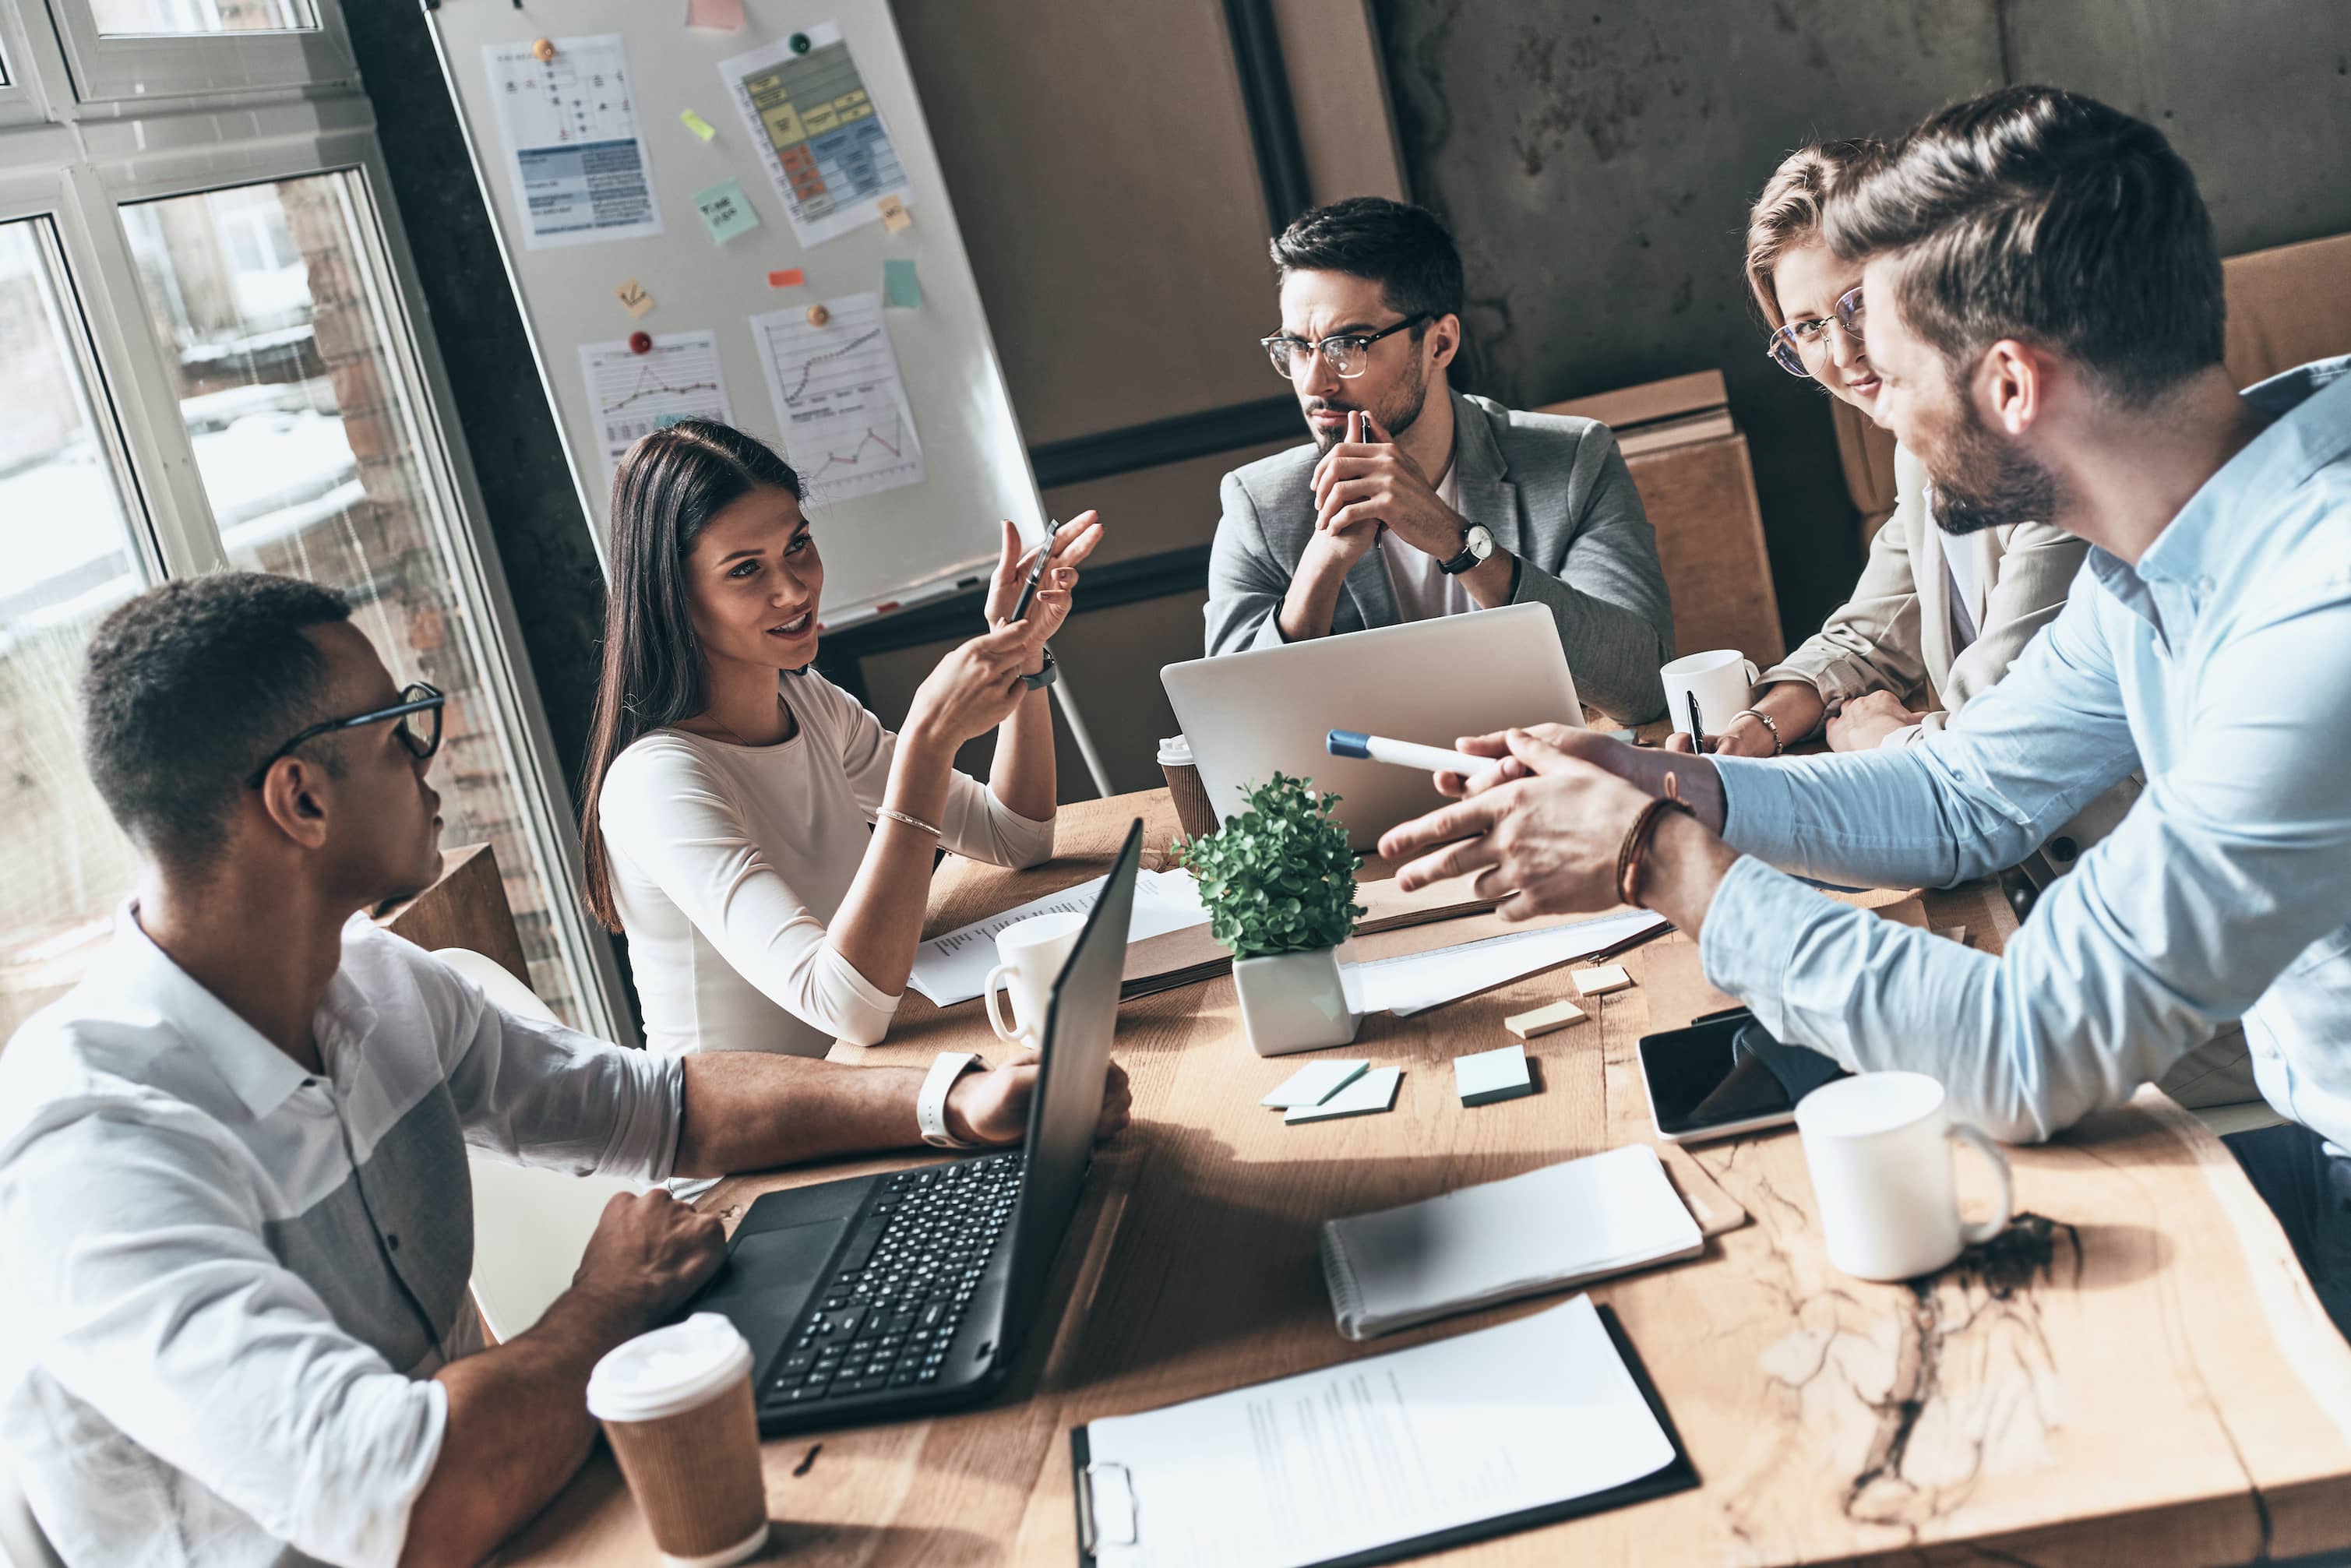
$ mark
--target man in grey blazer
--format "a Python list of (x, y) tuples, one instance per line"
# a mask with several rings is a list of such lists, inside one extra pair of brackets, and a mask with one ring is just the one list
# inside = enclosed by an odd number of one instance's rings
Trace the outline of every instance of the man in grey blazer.
[(1313, 441), (1225, 476), (1206, 608), (1207, 653), (1215, 654), (1519, 602), (1541, 602), (1552, 611), (1583, 699), (1626, 723), (1651, 719), (1665, 706), (1658, 666), (1674, 655), (1670, 606), (1649, 523), (1610, 431), (1593, 420), (1519, 412), (1451, 390), (1447, 373), (1461, 345), (1462, 267), (1451, 237), (1428, 212), (1381, 198), (1357, 197), (1306, 212), (1271, 243), (1280, 285), (1281, 330), (1263, 344), (1297, 394)]

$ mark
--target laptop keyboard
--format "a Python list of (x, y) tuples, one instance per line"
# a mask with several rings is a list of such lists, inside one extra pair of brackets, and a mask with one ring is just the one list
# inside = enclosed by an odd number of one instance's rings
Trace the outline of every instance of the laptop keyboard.
[(870, 1199), (847, 1245), (769, 1373), (763, 1406), (796, 1405), (935, 1384), (973, 1296), (1011, 1217), (1026, 1157), (1011, 1152), (901, 1173), (887, 1179)]

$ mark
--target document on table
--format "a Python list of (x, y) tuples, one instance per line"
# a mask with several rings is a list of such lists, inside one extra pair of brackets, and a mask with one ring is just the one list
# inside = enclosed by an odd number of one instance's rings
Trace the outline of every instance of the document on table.
[(507, 141), (527, 247), (536, 249), (601, 241), (660, 235), (664, 226), (650, 188), (649, 161), (637, 120), (623, 38), (618, 34), (558, 37), (551, 59), (538, 60), (528, 39), (486, 46), (483, 53), (497, 120)]
[(1666, 917), (1647, 911), (1635, 910), (1535, 931), (1509, 935), (1410, 955), (1347, 966), (1343, 974), (1357, 1009), (1363, 1012), (1387, 1010), (1405, 1017), (1562, 963), (1596, 954), (1667, 926)]
[(1414, 1552), (1582, 1511), (1575, 1502), (1656, 1476), (1638, 1498), (1695, 1482), (1661, 1476), (1680, 1456), (1587, 1294), (1557, 1308), (1489, 1329), (1136, 1415), (1095, 1420), (1078, 1433), (1081, 1526), (1100, 1568), (1144, 1568), (1213, 1562), (1222, 1568), (1289, 1568)]
[[(925, 941), (919, 946), (908, 984), (935, 1006), (943, 1007), (978, 998), (985, 977), (997, 962), (996, 934), (1018, 921), (1050, 913), (1090, 911), (1108, 882), (1102, 876)], [(1198, 898), (1196, 880), (1186, 871), (1139, 871), (1127, 939), (1129, 943), (1207, 923), (1209, 915)]]

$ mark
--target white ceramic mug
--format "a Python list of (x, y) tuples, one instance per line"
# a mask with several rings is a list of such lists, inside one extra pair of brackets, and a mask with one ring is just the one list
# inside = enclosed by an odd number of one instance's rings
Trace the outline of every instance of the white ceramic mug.
[[(1989, 1241), (2007, 1225), (2014, 1207), (2009, 1164), (1989, 1137), (1974, 1127), (1949, 1123), (1941, 1082), (1920, 1073), (1883, 1071), (1865, 1073), (1823, 1085), (1802, 1100), (1795, 1112), (1831, 1261), (1843, 1271), (1862, 1279), (1890, 1281), (1912, 1279), (1944, 1268), (1969, 1245)], [(1969, 1223), (1960, 1218), (1956, 1193), (1950, 1138), (1970, 1143), (1993, 1166), (2001, 1188), (1997, 1213), (1986, 1221)]]
[[(1026, 1049), (1041, 1050), (1050, 991), (1088, 919), (1083, 913), (1058, 912), (1033, 916), (1003, 928), (996, 937), (1000, 962), (988, 972), (982, 991), (990, 1025), (1001, 1041)], [(999, 982), (1010, 994), (1014, 1022), (1008, 1025), (999, 1014), (998, 1004)]]
[(1667, 694), (1668, 721), (1674, 729), (1698, 738), (1691, 727), (1691, 698), (1695, 698), (1705, 736), (1709, 737), (1728, 728), (1734, 716), (1751, 704), (1754, 683), (1761, 674), (1756, 664), (1734, 650), (1717, 650), (1687, 655), (1663, 665), (1659, 671)]

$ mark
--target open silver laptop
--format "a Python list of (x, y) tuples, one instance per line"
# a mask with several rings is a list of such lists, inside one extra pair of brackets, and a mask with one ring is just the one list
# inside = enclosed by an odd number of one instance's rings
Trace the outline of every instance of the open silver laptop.
[(1275, 771), (1313, 779), (1318, 789), (1343, 797), (1338, 810), (1355, 849), (1369, 850), (1387, 829), (1442, 804), (1427, 776), (1387, 764), (1333, 757), (1324, 747), (1325, 734), (1335, 727), (1449, 748), (1458, 737), (1547, 722), (1581, 727), (1582, 710), (1552, 615), (1544, 605), (1521, 604), (1166, 665), (1162, 680), (1219, 819), (1241, 810), (1246, 785), (1264, 782)]

